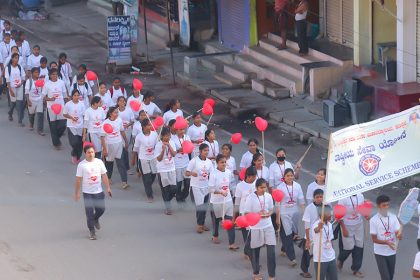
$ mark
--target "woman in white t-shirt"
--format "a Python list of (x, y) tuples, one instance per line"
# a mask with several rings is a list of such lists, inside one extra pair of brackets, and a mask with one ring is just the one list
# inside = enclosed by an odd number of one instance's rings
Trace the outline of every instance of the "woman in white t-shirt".
[(286, 161), (286, 150), (283, 148), (279, 148), (276, 152), (276, 161), (275, 161), (271, 164), (269, 168), (270, 174), (269, 182), (271, 188), (277, 188), (280, 184), (284, 182), (285, 170), (287, 169), (291, 169), (293, 170), (295, 175), (294, 177), (299, 180), (299, 175), (301, 167), (300, 163), (298, 163), (294, 169), (290, 162)]
[(19, 126), (24, 127), (23, 121), (24, 113), (24, 91), (25, 71), (23, 66), (19, 65), (19, 53), (12, 53), (10, 61), (4, 69), (5, 73), (5, 77), (9, 91), (10, 103), (10, 108), (8, 113), (9, 117), (9, 121), (13, 121), (13, 116), (14, 108), (16, 107), (18, 115), (18, 122)]
[[(240, 175), (239, 174), (238, 170), (237, 172), (237, 167), (235, 158), (231, 155), (232, 153), (232, 145), (227, 143), (222, 145), (222, 153), (226, 158), (226, 168), (230, 171), (231, 171), (233, 175), (234, 175), (232, 180), (231, 185), (233, 187), (232, 192), (232, 196), (235, 192), (235, 187), (237, 183), (236, 176)], [(234, 200), (235, 202), (235, 198), (233, 198)]]
[(67, 120), (67, 124), (68, 136), (69, 142), (72, 148), (71, 155), (71, 159), (73, 164), (77, 164), (82, 156), (83, 144), (82, 138), (83, 134), (83, 116), (85, 109), (83, 102), (79, 101), (80, 93), (77, 89), (72, 91), (71, 97), (71, 101), (67, 102), (64, 107), (63, 115)]
[(256, 168), (257, 172), (257, 179), (262, 178), (266, 180), (268, 183), (269, 175), (269, 170), (264, 164), (264, 158), (262, 154), (258, 153), (257, 153), (253, 155), (251, 166), (253, 166)]
[(165, 215), (172, 215), (171, 200), (175, 197), (177, 192), (176, 181), (175, 163), (174, 158), (176, 154), (176, 148), (174, 142), (170, 140), (171, 136), (169, 129), (165, 127), (161, 132), (161, 140), (157, 143), (155, 148), (154, 155), (156, 158), (157, 162), (156, 166), (158, 174), (158, 178), (162, 194), (163, 200), (165, 204)]
[(313, 202), (313, 194), (316, 189), (320, 189), (324, 191), (325, 191), (325, 185), (326, 173), (326, 169), (324, 168), (320, 168), (322, 169), (319, 169), (316, 175), (316, 180), (308, 185), (307, 191), (306, 194), (306, 200), (308, 205)]
[[(138, 115), (139, 111), (140, 111), (143, 104), (143, 95), (141, 95), (140, 90), (137, 90), (133, 88), (132, 91), (132, 95), (128, 97), (127, 102), (128, 105), (135, 115)], [(138, 102), (140, 105), (140, 109), (136, 111), (131, 107), (131, 102), (133, 101)]]
[[(256, 191), (255, 184), (257, 172), (255, 168), (251, 166), (246, 169), (245, 176), (244, 180), (238, 183), (234, 194), (235, 198), (234, 204), (235, 204), (234, 220), (236, 221), (237, 215), (238, 212), (241, 216), (245, 214), (245, 209), (246, 201), (249, 195), (250, 195)], [(241, 228), (241, 230), (245, 246), (244, 249), (244, 254), (247, 259), (251, 261), (251, 251), (249, 245), (249, 230), (246, 228)]]
[(99, 82), (99, 92), (94, 96), (98, 96), (101, 98), (102, 108), (106, 114), (110, 106), (115, 106), (110, 96), (107, 92), (107, 88), (105, 83), (101, 82), (100, 84)]
[(280, 235), (282, 242), (282, 246), (281, 250), (282, 254), (286, 254), (290, 261), (291, 261), (290, 266), (296, 266), (296, 257), (294, 247), (294, 241), (299, 239), (298, 235), (298, 228), (300, 220), (300, 211), (304, 212), (305, 205), (305, 201), (302, 189), (299, 183), (294, 181), (294, 173), (292, 169), (289, 168), (284, 171), (284, 181), (276, 188), (283, 192), (284, 196), (283, 200), (279, 204), (278, 210), (276, 214), (277, 218), (276, 221), (279, 226), (281, 222), (280, 231)]
[(155, 154), (154, 156), (155, 147), (158, 141), (158, 134), (154, 131), (152, 131), (152, 125), (147, 118), (142, 121), (141, 125), (142, 129), (142, 133), (138, 133), (135, 139), (134, 144), (132, 156), (131, 165), (133, 166), (137, 163), (139, 169), (139, 173), (141, 173), (144, 187), (149, 203), (153, 202), (153, 191), (152, 186), (156, 176), (157, 171), (156, 167), (156, 163), (157, 165)]
[(194, 202), (196, 206), (196, 211), (197, 233), (202, 233), (209, 230), (205, 225), (205, 221), (209, 198), (208, 188), (208, 184), (209, 176), (213, 171), (213, 165), (211, 161), (207, 158), (209, 151), (208, 145), (203, 143), (199, 147), (199, 155), (193, 158), (189, 163), (186, 170), (185, 175), (191, 177), (191, 198)]
[(205, 133), (205, 139), (204, 143), (208, 145), (209, 147), (209, 152), (208, 157), (212, 162), (215, 169), (216, 167), (216, 158), (220, 151), (219, 150), (219, 145), (217, 140), (216, 139), (216, 135), (214, 130), (212, 129), (208, 129)]
[(83, 149), (85, 154), (85, 159), (79, 163), (77, 167), (75, 189), (75, 200), (79, 201), (81, 196), (80, 192), (82, 191), (85, 205), (85, 210), (87, 221), (87, 225), (90, 232), (90, 240), (96, 240), (96, 236), (95, 229), (100, 229), (99, 219), (103, 214), (105, 210), (105, 200), (104, 202), (105, 195), (102, 188), (102, 181), (104, 184), (108, 195), (112, 197), (111, 189), (107, 175), (106, 176), (107, 171), (103, 162), (99, 159), (95, 158), (95, 152), (94, 147), (90, 145), (86, 145)]
[(108, 178), (111, 179), (113, 173), (114, 159), (116, 162), (117, 166), (120, 176), (122, 183), (121, 187), (126, 190), (129, 186), (127, 182), (127, 171), (126, 166), (123, 155), (123, 148), (128, 149), (128, 141), (124, 129), (122, 120), (118, 116), (118, 109), (115, 107), (110, 107), (108, 111), (106, 120), (102, 123), (102, 129), (101, 142), (103, 150), (103, 155), (105, 158), (105, 165), (108, 171)]
[(259, 149), (258, 148), (259, 143), (257, 139), (253, 138), (250, 138), (247, 143), (248, 147), (248, 151), (245, 153), (243, 155), (240, 162), (240, 169), (247, 168), (250, 166), (251, 166), (253, 157), (256, 153), (260, 153)]
[(260, 249), (264, 246), (266, 246), (267, 254), (267, 264), (269, 280), (273, 280), (275, 278), (276, 258), (275, 250), (276, 240), (275, 231), (270, 217), (273, 212), (273, 197), (267, 192), (268, 184), (266, 180), (261, 178), (256, 180), (256, 191), (249, 195), (245, 204), (245, 214), (252, 213), (258, 213), (261, 217), (260, 221), (254, 226), (250, 226), (249, 242), (252, 256), (251, 260), (253, 271), (253, 279), (262, 279), (259, 273), (260, 271), (259, 257), (260, 253)]
[(147, 91), (144, 95), (144, 99), (142, 108), (147, 114), (150, 118), (158, 116), (162, 114), (162, 112), (158, 106), (153, 102), (154, 98), (155, 98), (153, 93), (151, 91)]
[[(119, 118), (123, 121), (124, 130), (129, 144), (135, 139), (132, 139), (132, 127), (134, 123), (135, 119), (134, 113), (131, 109), (126, 107), (127, 101), (126, 103), (126, 98), (122, 96), (121, 96), (117, 98), (118, 114)], [(126, 165), (127, 171), (130, 175), (134, 174), (130, 172), (129, 157), (129, 152), (128, 147), (127, 149), (123, 149), (123, 154), (124, 162)]]
[[(210, 174), (208, 187), (210, 195), (210, 202), (212, 207), (211, 214), (213, 227), (212, 242), (218, 245), (220, 242), (218, 238), (219, 232), (219, 225), (221, 221), (233, 219), (233, 203), (230, 188), (233, 175), (230, 171), (226, 169), (226, 159), (223, 155), (219, 154), (216, 159), (217, 168)], [(229, 242), (229, 250), (236, 250), (240, 248), (235, 243), (235, 227), (227, 231)]]
[(147, 118), (146, 112), (144, 110), (140, 110), (139, 114), (138, 112), (138, 118), (137, 116), (136, 120), (133, 125), (132, 134), (133, 144), (136, 137), (139, 133), (142, 133), (142, 126), (141, 124), (143, 120)]
[(66, 53), (61, 53), (59, 54), (58, 67), (59, 71), (61, 74), (62, 78), (70, 83), (71, 83), (72, 75), (72, 68), (70, 64), (70, 63), (67, 62), (67, 57)]
[(41, 94), (42, 88), (36, 87), (35, 83), (39, 77), (39, 67), (35, 67), (30, 70), (31, 74), (31, 78), (25, 83), (25, 92), (28, 104), (28, 111), (30, 126), (30, 130), (33, 130), (35, 121), (35, 114), (37, 119), (37, 131), (39, 135), (43, 136), (46, 134), (43, 132), (44, 116), (44, 107), (42, 93)]
[(84, 117), (83, 142), (90, 141), (94, 146), (96, 153), (96, 157), (100, 159), (102, 158), (102, 145), (101, 141), (102, 129), (102, 124), (106, 117), (106, 115), (101, 105), (101, 98), (98, 96), (94, 96), (91, 101), (91, 106), (85, 110)]
[(176, 151), (177, 153), (175, 157), (176, 176), (177, 186), (177, 193), (176, 198), (179, 203), (185, 203), (186, 200), (189, 194), (190, 186), (190, 178), (185, 175), (186, 170), (189, 163), (189, 155), (183, 152), (183, 146), (184, 141), (190, 141), (190, 139), (185, 133), (185, 129), (179, 129), (171, 138), (175, 145)]
[(165, 126), (168, 126), (170, 120), (175, 119), (179, 116), (183, 117), (183, 113), (180, 109), (181, 103), (180, 105), (180, 101), (176, 99), (171, 99), (169, 103), (166, 105), (165, 110), (163, 116)]
[(198, 155), (199, 153), (199, 146), (204, 142), (205, 138), (205, 133), (207, 130), (207, 126), (204, 124), (202, 124), (202, 120), (201, 116), (199, 112), (194, 112), (192, 116), (193, 122), (193, 123), (188, 129), (187, 134), (190, 138), (192, 142), (194, 145), (194, 150), (192, 155), (193, 157)]

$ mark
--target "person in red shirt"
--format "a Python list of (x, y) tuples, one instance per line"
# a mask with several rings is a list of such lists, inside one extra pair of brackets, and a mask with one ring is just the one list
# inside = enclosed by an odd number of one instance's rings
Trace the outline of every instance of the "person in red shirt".
[(289, 0), (275, 0), (275, 7), (274, 7), (276, 15), (276, 18), (280, 32), (281, 38), (282, 38), (282, 42), (278, 48), (281, 50), (283, 50), (287, 48), (286, 42), (287, 40), (287, 27), (288, 17), (287, 10), (289, 2)]

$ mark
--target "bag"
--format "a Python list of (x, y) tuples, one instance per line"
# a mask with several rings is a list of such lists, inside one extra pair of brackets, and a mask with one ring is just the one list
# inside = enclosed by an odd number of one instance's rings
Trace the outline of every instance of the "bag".
[[(11, 64), (8, 64), (8, 69), (9, 77), (11, 74), (11, 66), (12, 68)], [(20, 65), (19, 64), (17, 65), (21, 76), (22, 73), (22, 70)]]
[[(76, 82), (74, 85), (73, 83), (73, 88), (74, 90), (78, 89), (78, 85)], [(84, 85), (87, 91), (88, 91), (88, 85), (85, 81)]]
[[(113, 96), (114, 90), (112, 86), (109, 90), (111, 95), (111, 99)], [(124, 87), (121, 87), (122, 94), (125, 95), (125, 91)]]

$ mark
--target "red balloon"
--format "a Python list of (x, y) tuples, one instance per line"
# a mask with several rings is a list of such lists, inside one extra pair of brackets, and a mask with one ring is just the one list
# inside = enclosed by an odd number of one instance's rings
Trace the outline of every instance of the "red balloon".
[(240, 172), (239, 175), (240, 180), (243, 181), (245, 179), (246, 169), (247, 168), (243, 168)]
[(88, 81), (92, 81), (97, 80), (97, 76), (96, 73), (90, 70), (89, 69), (86, 73), (86, 77)]
[(188, 127), (188, 121), (183, 118), (182, 116), (178, 116), (176, 119), (176, 121), (174, 125), (174, 128), (178, 130), (180, 129), (184, 129)]
[(156, 125), (156, 127), (160, 127), (163, 126), (164, 122), (164, 121), (163, 117), (159, 116), (157, 116), (154, 120), (154, 125)]
[(222, 226), (226, 231), (227, 229), (227, 231), (232, 229), (234, 225), (232, 221), (231, 220), (227, 220), (227, 219), (222, 222)]
[(194, 144), (190, 141), (187, 140), (182, 143), (182, 150), (184, 154), (191, 154), (193, 152), (194, 148)]
[(113, 132), (113, 128), (111, 124), (106, 123), (106, 124), (103, 125), (103, 129), (106, 133), (111, 134)]
[(62, 105), (57, 103), (55, 103), (51, 105), (51, 110), (55, 113), (53, 114), (59, 115), (61, 113), (62, 109)]
[(347, 213), (347, 208), (345, 206), (338, 204), (336, 204), (333, 208), (333, 212), (336, 219), (339, 220), (343, 218)]
[(245, 217), (247, 221), (250, 226), (254, 226), (259, 223), (260, 219), (261, 219), (261, 215), (257, 213), (249, 213), (245, 215)]
[(141, 90), (143, 88), (143, 84), (141, 80), (137, 79), (133, 79), (133, 88), (136, 90)]
[(276, 189), (275, 188), (272, 192), (272, 196), (275, 201), (277, 202), (281, 202), (283, 200), (284, 196), (284, 192), (280, 190)]
[(215, 100), (211, 98), (208, 98), (204, 100), (204, 104), (206, 104), (206, 103), (210, 105), (212, 107), (214, 107), (216, 103), (216, 102)]
[(44, 87), (45, 83), (45, 80), (43, 79), (39, 79), (35, 81), (35, 86), (38, 87), (42, 87), (40, 88)]
[(249, 225), (245, 217), (246, 216), (240, 216), (238, 217), (237, 217), (235, 222), (238, 227), (243, 228), (247, 228)]
[(240, 133), (236, 133), (232, 135), (231, 138), (231, 142), (235, 144), (239, 144), (241, 142), (242, 138), (242, 134)]
[(202, 111), (204, 115), (209, 116), (213, 114), (214, 113), (213, 108), (209, 103), (204, 103)]
[(367, 201), (362, 204), (358, 206), (356, 210), (363, 216), (366, 217), (370, 217), (372, 213), (373, 208), (373, 204), (369, 201)]
[(137, 100), (131, 100), (130, 102), (130, 106), (133, 111), (135, 112), (139, 112), (141, 107), (141, 103)]
[(262, 118), (260, 117), (256, 117), (255, 120), (255, 124), (258, 130), (262, 132), (264, 132), (267, 128), (268, 126), (268, 122)]

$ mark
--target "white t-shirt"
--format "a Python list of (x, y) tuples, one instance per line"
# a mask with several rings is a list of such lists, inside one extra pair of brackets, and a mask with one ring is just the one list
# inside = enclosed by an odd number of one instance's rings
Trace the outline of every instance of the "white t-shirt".
[[(19, 54), (18, 64), (22, 67), (22, 71), (24, 72), (26, 68), (26, 62), (25, 57), (24, 57), (20, 55)], [(6, 66), (5, 69), (10, 62), (11, 60), (11, 55), (10, 55), (4, 60), (4, 65)]]
[[(226, 170), (223, 172), (217, 169), (216, 169), (210, 174), (208, 188), (209, 186), (209, 193), (211, 194), (210, 199), (210, 203), (215, 204), (222, 204), (227, 202), (232, 201), (232, 199), (230, 191), (230, 185), (232, 178), (233, 174), (228, 170)], [(213, 193), (216, 191), (218, 192), (227, 191), (227, 195), (225, 198), (223, 195)]]
[[(327, 222), (323, 227), (322, 231), (322, 243), (321, 258), (320, 262), (329, 262), (335, 260), (335, 253), (334, 249), (332, 245), (332, 241), (334, 237), (332, 226), (331, 222)], [(320, 221), (319, 219), (313, 223), (311, 230), (311, 233), (313, 237), (314, 246), (313, 247), (313, 258), (314, 262), (319, 262), (319, 252), (320, 236), (320, 232), (318, 233), (315, 232), (315, 228), (317, 228)]]
[(127, 131), (131, 129), (131, 125), (130, 127), (127, 126), (131, 123), (135, 121), (135, 117), (131, 109), (127, 108), (126, 107), (124, 111), (120, 111), (118, 108), (119, 115), (118, 113), (119, 119), (120, 117), (123, 122), (123, 124), (125, 131)]
[[(389, 212), (387, 217), (383, 217), (380, 213), (375, 214), (370, 220), (370, 235), (376, 235), (378, 240), (387, 240), (395, 244), (397, 241), (396, 232), (400, 230), (400, 224), (396, 216), (390, 213)], [(396, 254), (396, 250), (391, 249), (388, 245), (374, 243), (374, 253), (378, 255), (385, 256), (390, 256)]]
[(25, 79), (25, 71), (23, 67), (19, 68), (21, 69), (20, 71), (18, 66), (11, 66), (10, 71), (10, 73), (9, 74), (8, 67), (9, 66), (5, 66), (5, 76), (6, 82), (10, 83), (10, 86), (14, 88), (18, 85), (22, 86), (22, 83)]
[(44, 79), (48, 77), (49, 77), (49, 71), (47, 67), (44, 68), (40, 67), (40, 73), (39, 77), (40, 79)]
[[(88, 86), (93, 87), (95, 85), (94, 81), (88, 81), (86, 74), (85, 75), (85, 81), (90, 85)], [(71, 83), (72, 84), (78, 83), (77, 82), (77, 76), (79, 73), (75, 75), (74, 75), (72, 80)], [(67, 80), (64, 76), (63, 78), (67, 81), (69, 81), (68, 83), (70, 86), (70, 82), (68, 78)]]
[(324, 191), (325, 189), (325, 185), (320, 185), (315, 181), (311, 183), (308, 186), (306, 194), (306, 199), (308, 203), (311, 203), (313, 200), (313, 195), (315, 190), (320, 189)]
[(54, 82), (50, 80), (45, 83), (45, 84), (42, 91), (43, 96), (48, 96), (48, 98), (56, 97), (55, 101), (47, 101), (47, 107), (51, 109), (51, 105), (55, 103), (60, 104), (64, 107), (64, 98), (67, 97), (67, 91), (64, 83), (62, 80), (58, 80)]
[(251, 166), (252, 162), (253, 154), (250, 152), (248, 151), (244, 154), (243, 155), (241, 159), (240, 165), (240, 169), (247, 168)]
[(137, 121), (133, 124), (132, 137), (135, 139), (138, 134), (143, 133), (142, 130), (141, 122), (139, 121)]
[(363, 219), (359, 212), (357, 211), (357, 207), (362, 204), (364, 203), (364, 198), (363, 194), (358, 194), (353, 196), (342, 199), (338, 201), (338, 204), (345, 206), (347, 210), (346, 216), (343, 219), (345, 225), (356, 225), (362, 223), (363, 223)]
[(36, 56), (34, 54), (30, 54), (27, 60), (27, 70), (30, 70), (35, 67), (40, 67), (40, 61), (43, 56), (39, 54), (40, 55)]
[(287, 161), (285, 161), (283, 165), (281, 165), (276, 161), (270, 165), (269, 170), (269, 183), (271, 187), (277, 188), (284, 180), (284, 174), (285, 170), (289, 168), (293, 169), (292, 165)]
[(237, 184), (234, 195), (236, 199), (235, 200), (235, 205), (239, 205), (239, 210), (240, 214), (244, 214), (245, 213), (245, 209), (246, 201), (249, 195), (256, 191), (255, 182), (251, 183), (247, 183), (244, 181), (242, 181)]
[(187, 167), (187, 171), (191, 172), (195, 172), (199, 175), (197, 177), (191, 176), (191, 180), (190, 184), (192, 187), (203, 188), (208, 188), (209, 176), (213, 171), (213, 166), (212, 162), (208, 159), (202, 160), (197, 156), (192, 159), (189, 163)]
[[(163, 152), (163, 157), (161, 161), (157, 160), (156, 169), (157, 167), (157, 172), (166, 172), (175, 171), (175, 164), (174, 157), (172, 157), (169, 147), (166, 147), (164, 153)], [(154, 154), (155, 158), (156, 158), (161, 154), (163, 145), (161, 141), (160, 141), (156, 144)], [(175, 146), (174, 142), (170, 139), (169, 144), (173, 150), (175, 150)]]
[(142, 133), (137, 134), (136, 138), (135, 139), (133, 150), (134, 151), (138, 153), (138, 158), (142, 160), (153, 160), (155, 157), (155, 147), (158, 142), (158, 135), (155, 131), (151, 131), (149, 135), (145, 135)]
[[(420, 203), (418, 206), (419, 221), (419, 226), (420, 224)], [(418, 232), (417, 239), (420, 239), (420, 225), (418, 228)]]
[(64, 107), (63, 114), (67, 114), (77, 119), (77, 121), (76, 122), (70, 119), (67, 119), (67, 127), (70, 128), (83, 128), (83, 115), (85, 111), (85, 108), (83, 103), (79, 101), (77, 104), (72, 101), (70, 101), (66, 103)]
[[(273, 204), (273, 200), (272, 196), (268, 193), (264, 193), (264, 195), (262, 196), (257, 196), (257, 194), (253, 193), (248, 196), (248, 197), (245, 204), (245, 213), (261, 213), (259, 212), (264, 211), (267, 213), (274, 210), (273, 209), (274, 205)], [(261, 218), (258, 224), (254, 225), (256, 226), (251, 226), (250, 229), (263, 229), (268, 228), (273, 226), (272, 223), (270, 216), (266, 218)]]
[(413, 270), (420, 271), (420, 252), (418, 252), (415, 257), (414, 265), (413, 266)]
[(133, 113), (137, 116), (140, 110), (142, 110), (143, 104), (143, 95), (140, 94), (139, 97), (134, 97), (136, 96), (132, 95), (127, 99), (127, 106), (131, 108), (131, 104), (130, 106), (131, 101), (135, 100), (136, 101), (140, 103), (141, 105), (140, 109), (139, 110), (139, 111), (134, 112), (133, 110)]
[(183, 112), (179, 109), (178, 108), (176, 112), (174, 112), (171, 110), (168, 111), (164, 113), (163, 117), (165, 125), (168, 125), (169, 123), (172, 119), (176, 119), (178, 116), (182, 116), (183, 118)]
[(266, 180), (267, 182), (269, 179), (269, 169), (265, 166), (263, 166), (262, 169), (258, 170), (257, 168), (257, 179), (262, 178)]
[[(189, 162), (189, 155), (187, 154), (181, 153), (177, 153), (175, 157), (175, 167), (178, 169), (187, 167)], [(189, 137), (186, 135), (185, 135), (181, 138), (178, 137), (178, 135), (173, 135), (172, 134), (171, 139), (175, 145), (176, 151), (182, 148), (182, 143), (185, 141), (190, 141)]]
[(61, 68), (60, 72), (63, 78), (64, 79), (68, 80), (70, 83), (70, 81), (72, 74), (72, 70), (71, 65), (67, 62), (65, 62), (62, 66), (61, 64)]
[(302, 189), (299, 183), (295, 182), (293, 182), (292, 186), (287, 186), (284, 182), (279, 185), (277, 189), (281, 190), (284, 194), (284, 198), (283, 199), (280, 203), (280, 213), (285, 214), (292, 214), (299, 211), (299, 205), (304, 205), (305, 201)]
[(107, 133), (104, 131), (101, 132), (105, 135), (105, 142), (108, 144), (114, 144), (119, 143), (123, 141), (121, 134), (122, 131), (124, 131), (123, 123), (121, 119), (119, 118), (118, 118), (113, 121), (109, 119), (107, 119), (103, 122), (102, 129), (105, 124), (109, 124), (112, 126), (113, 130), (113, 132), (111, 133)]
[(100, 107), (99, 106), (96, 110), (91, 107), (89, 107), (89, 108), (85, 110), (84, 117), (84, 124), (85, 128), (87, 128), (88, 133), (101, 133), (102, 131), (102, 122), (105, 120), (106, 116), (104, 110)]
[(144, 104), (142, 105), (142, 109), (146, 112), (149, 117), (155, 116), (160, 114), (162, 113), (160, 109), (155, 103), (151, 102), (148, 105)]
[(35, 85), (35, 81), (31, 79), (25, 83), (25, 94), (28, 94), (29, 96), (29, 100), (32, 102), (37, 102), (42, 100), (41, 89), (42, 88), (37, 88)]
[(76, 177), (82, 177), (82, 193), (95, 194), (100, 193), (103, 191), (101, 183), (102, 183), (102, 175), (106, 174), (107, 170), (102, 160), (95, 158), (91, 161), (84, 160), (78, 164), (77, 168)]
[(125, 89), (124, 88), (124, 92), (123, 94), (122, 87), (118, 88), (120, 89), (116, 89), (113, 87), (112, 86), (113, 90), (112, 89), (113, 93), (114, 94), (111, 94), (111, 90), (107, 90), (109, 91), (107, 93), (111, 96), (114, 103), (115, 104), (117, 104), (117, 101), (118, 97), (123, 96), (126, 98), (127, 98), (127, 94)]
[(237, 171), (236, 161), (234, 157), (232, 156), (230, 156), (228, 160), (227, 158), (226, 164), (226, 168), (233, 173), (235, 171)]
[[(304, 221), (304, 226), (305, 230), (307, 229), (311, 229), (315, 221), (319, 220), (319, 216), (317, 206), (313, 203), (311, 203), (307, 206), (306, 206), (302, 219), (303, 223)], [(312, 231), (310, 230), (310, 237), (311, 241), (313, 237), (312, 235)]]
[[(191, 141), (200, 141), (200, 143), (203, 143), (205, 139), (205, 133), (207, 129), (207, 126), (203, 124), (200, 125), (202, 126), (197, 127), (197, 126), (193, 124), (188, 128), (187, 135), (190, 137)], [(199, 148), (200, 144), (198, 144), (194, 143), (194, 153), (197, 154), (199, 153)]]
[(72, 85), (71, 92), (75, 89), (79, 90), (80, 96), (80, 101), (84, 102), (85, 107), (87, 108), (90, 106), (90, 102), (89, 97), (93, 95), (92, 90), (88, 83), (86, 81), (85, 84), (80, 85), (77, 83), (75, 83)]
[[(209, 150), (208, 157), (211, 158), (216, 158), (219, 153), (219, 145), (217, 140), (215, 140), (211, 143), (207, 141), (205, 141), (203, 142), (209, 146)], [(215, 160), (214, 161), (215, 163)]]
[(3, 40), (0, 44), (0, 52), (3, 58), (4, 59), (5, 59), (10, 56), (11, 52), (11, 48), (16, 45), (15, 44), (14, 41), (11, 40), (9, 44), (6, 44)]
[(102, 104), (102, 108), (106, 114), (108, 112), (109, 108), (110, 107), (114, 106), (114, 104), (109, 94), (107, 93), (105, 93), (102, 97), (102, 95), (98, 93), (94, 96), (99, 96), (101, 99)]

